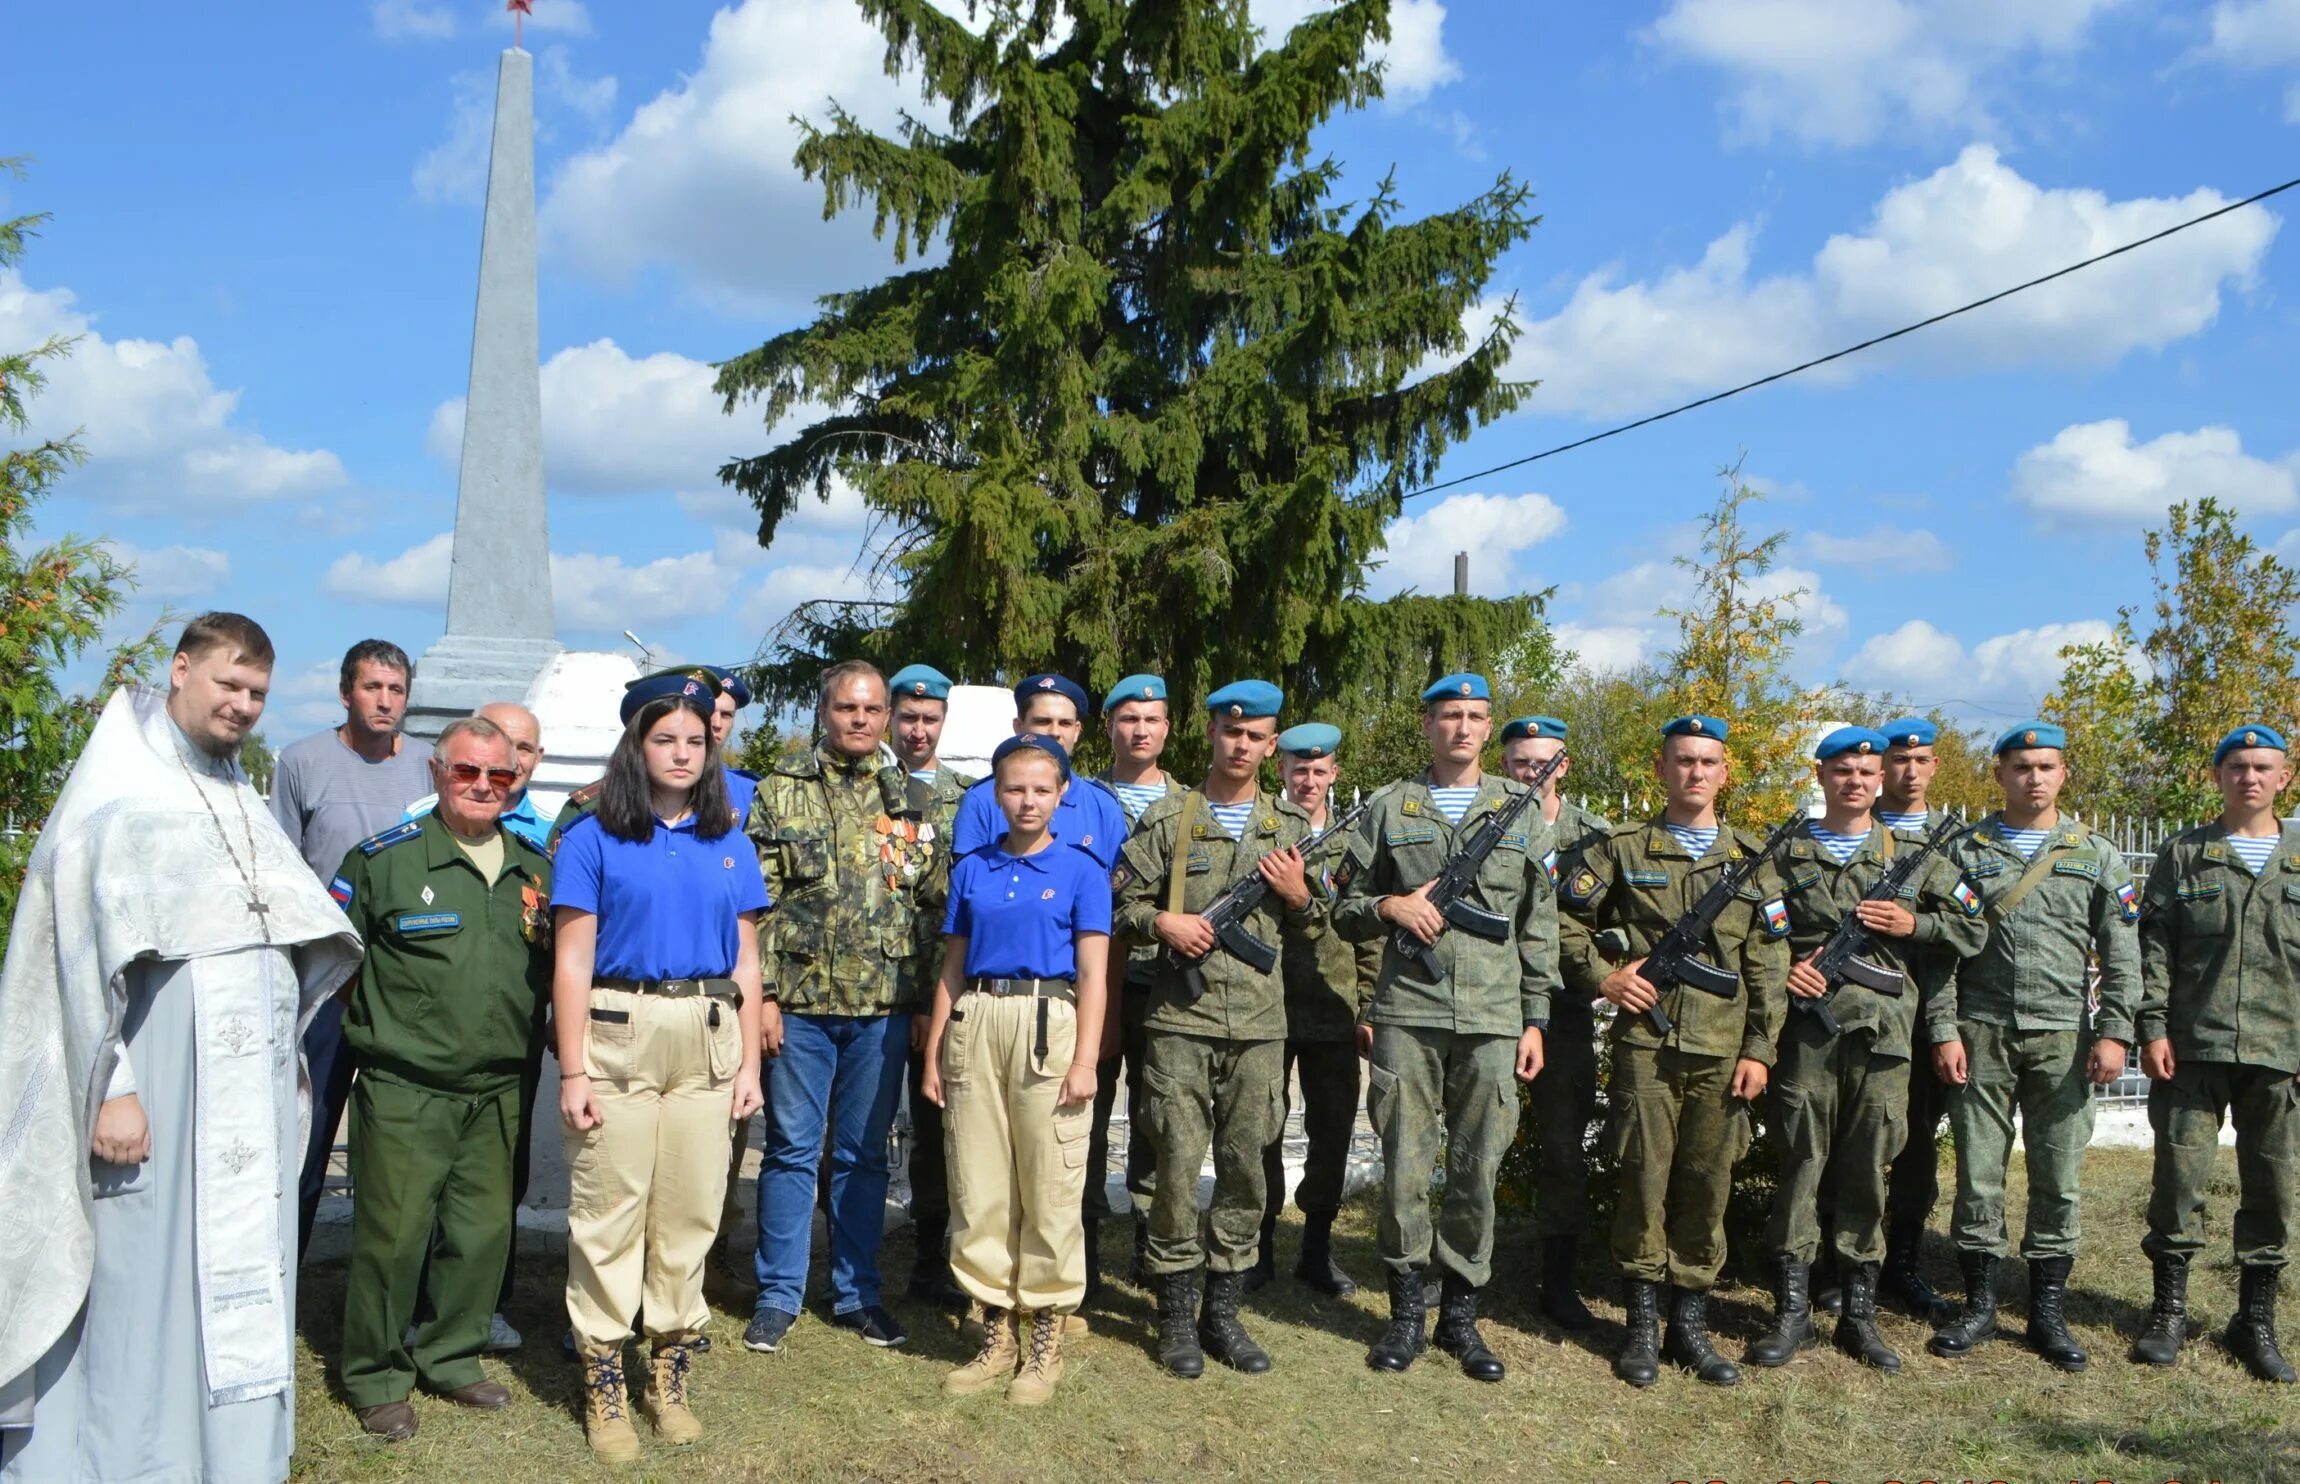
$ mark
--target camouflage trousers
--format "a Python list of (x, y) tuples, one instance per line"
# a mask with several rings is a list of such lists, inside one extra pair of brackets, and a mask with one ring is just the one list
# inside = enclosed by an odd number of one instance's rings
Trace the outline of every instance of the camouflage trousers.
[(1536, 1238), (1585, 1235), (1590, 1225), (1587, 1153), (1588, 1130), (1597, 1110), (1597, 1061), (1594, 1019), (1585, 1008), (1553, 1005), (1553, 1017), (1545, 1038), (1545, 1061), (1542, 1073), (1527, 1087), (1526, 1099), (1534, 1120), (1537, 1169), (1533, 1231)]
[(2282, 1267), (2287, 1263), (2294, 1215), (2296, 1173), (2300, 1173), (2300, 1083), (2283, 1070), (2252, 1065), (2182, 1060), (2169, 1081), (2151, 1083), (2148, 1106), (2155, 1142), (2152, 1186), (2143, 1249), (2148, 1255), (2193, 1255), (2203, 1249), (2205, 1199), (2219, 1151), (2219, 1131), (2224, 1117), (2234, 1117), (2240, 1201), (2233, 1222), (2234, 1253), (2239, 1265)]
[(1155, 1182), (1156, 1156), (1149, 1135), (1142, 1076), (1147, 1035), (1144, 1024), (1150, 997), (1150, 985), (1129, 981), (1112, 1008), (1119, 1018), (1118, 1045), (1112, 1055), (1097, 1062), (1098, 1088), (1092, 1111), (1087, 1180), (1081, 1203), (1085, 1219), (1095, 1222), (1112, 1213), (1107, 1193), (1111, 1125), (1122, 1069), (1127, 1089), (1128, 1133), (1124, 1162), (1124, 1185), (1133, 1215), (1147, 1215)]
[(1695, 1055), (1670, 1048), (1632, 1046), (1617, 1039), (1613, 1046), (1607, 1143), (1620, 1175), (1611, 1251), (1622, 1276), (1703, 1293), (1712, 1287), (1726, 1256), (1725, 1217), (1733, 1171), (1751, 1138), (1749, 1104), (1730, 1095), (1737, 1057)]
[(1951, 1238), (1960, 1250), (2008, 1255), (2004, 1186), (2018, 1118), (2028, 1184), (2027, 1211), (2019, 1255), (2028, 1260), (2075, 1255), (2079, 1236), (2078, 1193), (2082, 1158), (2095, 1124), (2094, 1098), (2086, 1073), (2092, 1038), (2087, 1031), (2019, 1031), (2006, 1026), (1969, 1020), (1958, 1023), (1968, 1060), (1968, 1083), (1951, 1091), (1949, 1109), (1956, 1146), (1957, 1192), (1951, 1226)]
[(1766, 1245), (1771, 1252), (1812, 1264), (1821, 1246), (1818, 1197), (1825, 1183), (1832, 1196), (1834, 1251), (1849, 1264), (1880, 1262), (1884, 1255), (1888, 1164), (1899, 1152), (1906, 1134), (1907, 1085), (1912, 1071), (1907, 1059), (1874, 1055), (1875, 1032), (1862, 1029), (1829, 1036), (1811, 1014), (1791, 1013), (1766, 1092), (1766, 1122), (1779, 1157), (1778, 1184), (1766, 1231)]
[[(1369, 1069), (1368, 1113), (1384, 1154), (1384, 1186), (1377, 1245), (1386, 1268), (1398, 1274), (1435, 1265), (1479, 1288), (1490, 1279), (1495, 1220), (1494, 1193), (1501, 1161), (1515, 1135), (1520, 1105), (1514, 1079), (1516, 1037), (1461, 1034), (1435, 1028), (1376, 1023)], [(1434, 1227), (1430, 1214), (1429, 1182), (1442, 1148), (1445, 1163), (1443, 1197)]]
[[(1159, 1275), (1206, 1267), (1215, 1273), (1241, 1272), (1255, 1263), (1265, 1202), (1262, 1155), (1282, 1124), (1284, 1043), (1278, 1040), (1240, 1041), (1152, 1029), (1148, 1034), (1143, 1070), (1145, 1115), (1159, 1173), (1149, 1207), (1146, 1271)], [(1198, 1178), (1210, 1146), (1215, 1168), (1214, 1188), (1203, 1241), (1197, 1204)]]
[[(1293, 1195), (1298, 1208), (1306, 1214), (1334, 1215), (1340, 1208), (1360, 1098), (1360, 1064), (1354, 1041), (1289, 1040), (1285, 1046), (1285, 1076), (1298, 1075), (1303, 1097), (1303, 1124), (1306, 1147), (1303, 1175)], [(1274, 1220), (1286, 1201), (1280, 1138), (1274, 1138), (1264, 1154), (1264, 1176), (1267, 1195), (1266, 1215)], [(1281, 1111), (1281, 1121), (1290, 1104), (1290, 1096)]]
[(1887, 1205), (1889, 1225), (1927, 1223), (1939, 1196), (1939, 1130), (1947, 1112), (1948, 1088), (1931, 1067), (1929, 1047), (1918, 1045), (1913, 1051), (1906, 1103), (1906, 1135), (1901, 1152), (1893, 1160), (1889, 1176)]

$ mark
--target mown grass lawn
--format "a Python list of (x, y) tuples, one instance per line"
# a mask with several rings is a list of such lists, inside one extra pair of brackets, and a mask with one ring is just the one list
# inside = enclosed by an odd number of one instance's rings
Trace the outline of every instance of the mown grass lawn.
[[(626, 1477), (704, 1480), (1434, 1479), (1439, 1480), (1808, 1481), (2261, 1481), (2300, 1481), (2300, 1389), (2255, 1384), (2208, 1338), (2193, 1341), (2175, 1372), (2147, 1371), (2124, 1358), (2149, 1299), (2149, 1271), (2138, 1251), (2149, 1164), (2145, 1151), (2096, 1150), (2087, 1161), (2085, 1250), (2076, 1269), (2069, 1318), (2094, 1362), (2084, 1376), (2062, 1376), (2018, 1344), (2026, 1274), (2011, 1282), (2012, 1334), (1956, 1365), (1924, 1355), (1918, 1324), (1892, 1315), (1884, 1324), (1907, 1369), (1883, 1378), (1826, 1349), (1722, 1391), (1673, 1373), (1646, 1393), (1615, 1383), (1607, 1369), (1621, 1319), (1612, 1282), (1604, 1280), (1596, 1335), (1572, 1340), (1533, 1317), (1527, 1238), (1505, 1229), (1486, 1333), (1511, 1370), (1501, 1386), (1475, 1385), (1435, 1352), (1402, 1378), (1370, 1373), (1362, 1357), (1386, 1310), (1379, 1292), (1317, 1303), (1284, 1277), (1253, 1304), (1248, 1321), (1277, 1361), (1272, 1374), (1248, 1379), (1214, 1367), (1196, 1384), (1169, 1380), (1147, 1352), (1150, 1303), (1130, 1287), (1069, 1351), (1070, 1373), (1052, 1407), (1013, 1409), (995, 1393), (955, 1402), (938, 1390), (943, 1371), (963, 1358), (952, 1320), (905, 1307), (911, 1345), (880, 1352), (808, 1315), (778, 1356), (749, 1355), (737, 1342), (748, 1295), (714, 1290), (716, 1350), (699, 1358), (695, 1393), (709, 1436), (693, 1449), (648, 1448)], [(517, 1396), (508, 1412), (479, 1416), (419, 1398), (420, 1435), (398, 1447), (368, 1440), (332, 1387), (344, 1267), (321, 1263), (304, 1273), (297, 1479), (549, 1481), (608, 1472), (590, 1461), (576, 1416), (574, 1367), (560, 1356), (559, 1262), (529, 1262), (512, 1319), (531, 1337), (526, 1351), (488, 1366)], [(2209, 1332), (2226, 1322), (2235, 1289), (2225, 1236), (2235, 1200), (2233, 1154), (2226, 1152), (2211, 1196), (2215, 1251), (2193, 1276), (2192, 1300)], [(1767, 1295), (1738, 1287), (1722, 1294), (1713, 1325), (1734, 1355), (1765, 1322)], [(1363, 1282), (1377, 1273), (1367, 1213), (1357, 1211), (1340, 1237), (1345, 1262)], [(885, 1256), (891, 1284), (908, 1272), (909, 1248), (897, 1237)], [(1105, 1227), (1107, 1263), (1123, 1270), (1123, 1224)], [(1946, 1286), (1954, 1265), (1935, 1229), (1932, 1276)], [(2288, 1303), (2287, 1344), (2300, 1350), (2300, 1297)], [(1298, 1226), (1280, 1232), (1281, 1265), (1291, 1265)]]

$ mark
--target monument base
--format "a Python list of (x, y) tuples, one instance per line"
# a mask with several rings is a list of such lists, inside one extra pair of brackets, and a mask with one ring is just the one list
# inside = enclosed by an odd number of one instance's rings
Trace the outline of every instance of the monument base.
[(640, 666), (626, 653), (593, 651), (562, 651), (551, 657), (524, 693), (524, 704), (538, 719), (546, 755), (528, 786), (538, 811), (547, 819), (555, 816), (567, 793), (600, 777), (623, 732), (619, 711), (627, 684), (640, 677)]
[(448, 634), (421, 656), (405, 722), (406, 733), (427, 739), (434, 738), (452, 720), (469, 715), (489, 702), (524, 700), (538, 676), (562, 649), (555, 640), (519, 640)]

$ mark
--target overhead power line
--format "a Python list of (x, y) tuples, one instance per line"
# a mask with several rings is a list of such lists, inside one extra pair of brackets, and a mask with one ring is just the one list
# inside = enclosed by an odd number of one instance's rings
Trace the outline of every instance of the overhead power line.
[(1408, 501), (1569, 452), (1727, 399), (1856, 354), (1992, 304), (2165, 239), (2300, 186), (2298, 177), (2120, 246), (1941, 313), (1827, 354), (1710, 395), (1520, 458), (1410, 491), (1400, 498)]

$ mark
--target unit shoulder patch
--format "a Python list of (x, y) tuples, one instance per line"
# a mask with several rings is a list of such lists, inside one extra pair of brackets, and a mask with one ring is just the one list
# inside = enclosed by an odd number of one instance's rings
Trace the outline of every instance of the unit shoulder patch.
[(2122, 920), (2128, 923), (2136, 922), (2140, 914), (2140, 899), (2138, 890), (2132, 882), (2128, 881), (2118, 887), (2116, 893)]
[(1783, 900), (1776, 898), (1763, 903), (1761, 911), (1767, 933), (1775, 938), (1787, 936), (1790, 930), (1790, 919)]
[(1967, 880), (1960, 876), (1951, 893), (1951, 897), (1968, 918), (1980, 916), (1984, 906), (1981, 896)]
[(1589, 901), (1599, 892), (1603, 881), (1594, 869), (1585, 864), (1577, 868), (1568, 879), (1562, 889), (1562, 895), (1569, 901), (1579, 905)]

